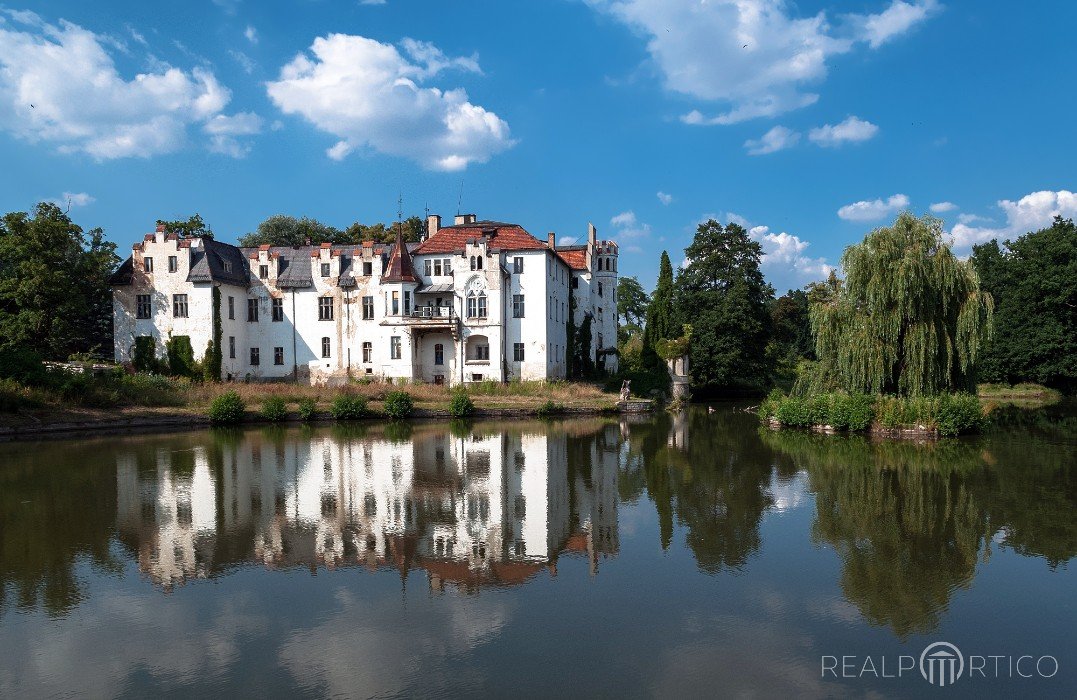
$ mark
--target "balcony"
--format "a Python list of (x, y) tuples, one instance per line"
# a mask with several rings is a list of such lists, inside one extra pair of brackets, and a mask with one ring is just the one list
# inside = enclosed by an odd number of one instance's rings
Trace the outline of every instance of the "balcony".
[(434, 305), (415, 306), (408, 314), (394, 315), (389, 315), (382, 321), (381, 325), (393, 326), (406, 325), (416, 329), (443, 330), (448, 330), (452, 332), (454, 338), (458, 336), (460, 324), (459, 316), (451, 305), (438, 306)]

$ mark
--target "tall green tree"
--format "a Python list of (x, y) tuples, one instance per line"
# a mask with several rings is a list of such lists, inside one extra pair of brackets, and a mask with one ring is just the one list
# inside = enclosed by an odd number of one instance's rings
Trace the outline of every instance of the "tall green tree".
[(634, 325), (642, 327), (644, 323), (650, 299), (635, 276), (619, 277), (616, 290), (617, 298), (617, 312), (622, 321), (622, 325)]
[(685, 251), (688, 262), (677, 278), (675, 302), (682, 321), (692, 325), (690, 360), (694, 387), (706, 388), (761, 387), (768, 383), (766, 348), (771, 336), (771, 319), (768, 308), (775, 291), (764, 279), (759, 265), (763, 252), (759, 243), (751, 239), (744, 228), (734, 223), (724, 226), (713, 219), (699, 225), (692, 244)]
[(238, 243), (244, 247), (255, 247), (261, 245), (288, 246), (300, 246), (309, 242), (315, 245), (325, 242), (342, 242), (343, 232), (336, 228), (309, 217), (298, 218), (278, 213), (260, 223), (255, 231), (240, 237)]
[(114, 244), (106, 241), (100, 228), (85, 232), (54, 204), (42, 203), (36, 206), (32, 216), (25, 212), (9, 212), (0, 223), (0, 349), (30, 349), (52, 359), (66, 359), (74, 353), (94, 353), (110, 357), (112, 344), (112, 315), (109, 279), (118, 262)]
[(214, 236), (211, 230), (207, 226), (200, 215), (197, 213), (185, 220), (158, 220), (157, 224), (164, 227), (166, 233), (176, 234), (181, 238), (199, 237), (212, 239)]
[(918, 396), (975, 388), (975, 370), (982, 346), (990, 333), (993, 304), (991, 296), (980, 289), (979, 280), (971, 263), (955, 257), (943, 237), (942, 221), (932, 217), (918, 218), (907, 212), (899, 215), (893, 225), (871, 231), (862, 243), (848, 247), (841, 258), (846, 277), (827, 298), (812, 305), (810, 313), (819, 359), (837, 375), (833, 379), (848, 391)]
[(986, 381), (1014, 383), (1032, 381), (1068, 391), (1077, 390), (1077, 230), (1072, 219), (1056, 218), (1051, 226), (1022, 236), (1001, 246), (995, 240), (974, 247), (971, 260), (979, 275), (983, 289), (993, 296), (995, 303), (995, 332), (984, 350), (979, 376)]
[(671, 263), (667, 252), (663, 251), (660, 260), (659, 273), (654, 293), (652, 294), (646, 313), (643, 341), (643, 360), (646, 365), (653, 368), (663, 367), (663, 363), (655, 351), (655, 345), (661, 339), (674, 337), (681, 326), (675, 324), (674, 299), (674, 277)]

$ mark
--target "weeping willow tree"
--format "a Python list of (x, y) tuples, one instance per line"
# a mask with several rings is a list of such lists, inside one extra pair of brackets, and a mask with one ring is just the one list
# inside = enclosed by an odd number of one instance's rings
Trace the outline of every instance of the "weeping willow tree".
[(975, 389), (975, 367), (981, 348), (990, 335), (993, 310), (992, 297), (981, 289), (973, 265), (954, 256), (944, 239), (941, 221), (932, 217), (919, 218), (903, 212), (891, 226), (874, 230), (861, 243), (847, 248), (841, 260), (847, 277), (841, 283), (835, 278), (816, 289), (810, 314), (822, 384), (834, 384), (852, 392), (922, 396), (950, 391)]

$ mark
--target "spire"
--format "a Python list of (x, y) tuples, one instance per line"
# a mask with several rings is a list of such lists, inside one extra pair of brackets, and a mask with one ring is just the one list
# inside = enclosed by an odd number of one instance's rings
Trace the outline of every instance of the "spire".
[(396, 241), (387, 266), (386, 271), (381, 280), (383, 282), (417, 282), (414, 272), (412, 260), (403, 237), (403, 226), (398, 224)]

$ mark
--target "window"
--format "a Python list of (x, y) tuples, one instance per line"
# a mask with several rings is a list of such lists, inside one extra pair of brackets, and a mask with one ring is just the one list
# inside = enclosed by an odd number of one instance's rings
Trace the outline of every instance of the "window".
[(180, 318), (184, 318), (188, 317), (188, 296), (185, 294), (175, 294), (173, 297), (173, 307), (174, 317)]
[(320, 297), (318, 303), (319, 321), (329, 321), (333, 320), (333, 297)]
[(152, 308), (151, 295), (147, 294), (141, 294), (136, 296), (136, 318), (141, 319), (147, 319), (151, 318), (152, 312)]
[(322, 357), (325, 358), (329, 358), (331, 355), (331, 341), (330, 337), (322, 337), (321, 343)]
[(444, 365), (444, 347), (442, 343), (438, 343), (434, 345), (434, 365)]
[(284, 347), (274, 347), (274, 365), (284, 365)]
[(399, 304), (400, 300), (398, 291), (393, 291), (391, 294), (391, 315), (395, 316), (399, 316)]
[(451, 258), (443, 258), (442, 263), (443, 275), (452, 275), (451, 262)]
[(320, 268), (321, 277), (326, 278), (330, 277), (331, 267), (329, 263), (321, 263)]
[(362, 342), (362, 363), (372, 363), (372, 342)]
[(260, 349), (256, 347), (250, 348), (250, 365), (255, 366), (260, 365)]
[(144, 272), (149, 273), (153, 272), (153, 257), (143, 257)]
[(390, 340), (390, 355), (391, 359), (401, 359), (401, 340), (400, 336), (392, 336)]
[(236, 359), (235, 336), (229, 336), (229, 359)]
[(513, 318), (523, 318), (525, 314), (525, 309), (524, 294), (513, 294)]
[(362, 299), (362, 318), (365, 320), (369, 320), (374, 318), (374, 307), (373, 296), (364, 296)]
[(247, 318), (248, 322), (256, 322), (259, 320), (258, 303), (258, 298), (248, 298)]
[(362, 272), (363, 276), (368, 276), (368, 277), (372, 275), (372, 262), (368, 261), (363, 262)]
[(228, 300), (228, 317), (230, 321), (235, 319), (234, 297), (229, 295)]
[(483, 270), (483, 260), (482, 256), (471, 256), (470, 260), (471, 266), (471, 270)]
[[(424, 272), (427, 277), (433, 276), (433, 261), (429, 259), (424, 260)], [(438, 262), (439, 273), (440, 275), (440, 259)]]
[(602, 297), (603, 295), (603, 286), (602, 282), (598, 282), (598, 296)]
[(233, 268), (232, 267), (232, 262), (230, 261), (223, 261), (223, 267), (225, 272), (231, 273)]
[(472, 359), (480, 361), (489, 361), (489, 345), (487, 344), (474, 345), (475, 355)]
[(410, 315), (411, 311), (411, 292), (406, 290), (404, 292), (404, 315)]
[(178, 268), (178, 260), (177, 256), (168, 256), (168, 270), (171, 274), (177, 272)]
[(487, 298), (484, 292), (480, 292), (470, 291), (467, 297), (467, 316), (470, 318), (487, 318)]
[(514, 343), (513, 349), (514, 357), (514, 361), (519, 362), (524, 361), (524, 343)]
[(282, 322), (284, 319), (283, 299), (279, 298), (275, 298), (271, 300), (272, 304), (272, 322)]
[(264, 264), (259, 266), (258, 274), (260, 279), (265, 280), (269, 278), (269, 266)]
[[(436, 276), (441, 276), (443, 273), (443, 259), (437, 259), (433, 261), (433, 274)], [(447, 272), (447, 269), (444, 270)]]
[(523, 270), (524, 258), (520, 256), (516, 256), (518, 257), (514, 257), (513, 264), (513, 272), (516, 274), (522, 274)]
[(573, 277), (572, 279), (571, 288), (575, 289), (578, 288), (579, 284), (579, 278), (577, 277)]

